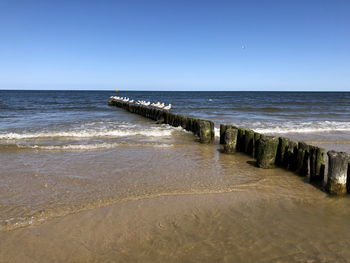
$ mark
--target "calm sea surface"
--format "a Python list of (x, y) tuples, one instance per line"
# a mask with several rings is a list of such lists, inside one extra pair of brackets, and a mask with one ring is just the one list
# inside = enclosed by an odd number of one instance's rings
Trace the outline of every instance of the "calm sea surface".
[[(282, 233), (295, 223), (302, 223), (309, 208), (313, 209), (308, 218), (311, 229), (329, 225), (329, 231), (344, 233), (342, 240), (349, 240), (348, 225), (350, 210), (349, 199), (331, 200), (321, 191), (308, 184), (303, 183), (302, 179), (281, 169), (265, 170), (249, 165), (250, 158), (241, 154), (227, 155), (219, 153), (219, 145), (201, 145), (192, 134), (181, 129), (155, 123), (144, 118), (107, 105), (109, 97), (114, 95), (155, 102), (159, 101), (173, 105), (172, 112), (215, 121), (217, 135), (220, 123), (232, 124), (253, 129), (258, 132), (287, 137), (332, 149), (350, 152), (350, 93), (241, 92), (131, 92), (97, 91), (0, 91), (0, 231), (7, 231), (43, 222), (51, 218), (131, 200), (163, 196), (198, 194), (218, 194), (231, 193), (239, 190), (240, 194), (235, 197), (246, 210), (242, 210), (238, 207), (218, 212), (222, 217), (222, 227), (229, 228), (236, 213), (241, 213), (239, 219), (264, 217), (264, 222), (273, 222), (273, 215), (265, 212), (271, 209), (279, 214), (280, 222), (290, 222), (288, 226), (278, 223), (271, 224), (271, 231), (278, 229)], [(182, 235), (168, 239), (159, 232), (154, 238), (164, 238), (169, 244), (169, 249), (189, 233), (197, 234), (194, 223), (190, 230), (185, 223)], [(212, 230), (214, 238), (219, 232), (206, 217), (207, 213), (212, 214), (214, 210), (200, 210), (202, 229)], [(265, 231), (268, 223), (261, 227), (258, 221), (238, 221), (241, 231), (258, 227)], [(229, 249), (230, 242), (223, 244), (214, 241), (210, 245), (221, 256), (221, 250)], [(287, 252), (290, 246), (287, 242), (283, 248), (268, 247), (277, 254)], [(269, 237), (261, 237), (257, 243), (262, 250), (270, 242)], [(310, 230), (305, 245), (316, 244), (312, 237), (315, 233)], [(224, 241), (228, 232), (224, 231), (217, 238)], [(131, 254), (143, 253), (141, 244)], [(331, 227), (328, 221), (330, 217), (338, 223)], [(319, 243), (315, 249), (315, 256), (324, 244)], [(334, 246), (341, 255), (347, 249)], [(235, 240), (243, 245), (250, 240)], [(305, 236), (297, 236), (298, 240), (305, 240)], [(319, 235), (318, 240), (329, 239), (325, 237)], [(278, 204), (270, 200), (278, 200)], [(312, 205), (317, 202), (317, 208)]]

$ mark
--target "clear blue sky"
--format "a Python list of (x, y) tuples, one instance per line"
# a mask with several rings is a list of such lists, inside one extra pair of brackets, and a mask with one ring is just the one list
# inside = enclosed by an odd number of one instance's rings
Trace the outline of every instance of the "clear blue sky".
[(337, 90), (350, 91), (350, 0), (273, 0), (211, 1), (171, 0), (77, 1), (34, 1), (0, 0), (0, 89), (89, 89), (182, 90)]

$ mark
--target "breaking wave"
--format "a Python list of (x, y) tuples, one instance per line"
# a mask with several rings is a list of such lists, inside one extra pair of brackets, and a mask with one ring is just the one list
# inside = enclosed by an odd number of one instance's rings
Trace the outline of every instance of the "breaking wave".
[(279, 134), (296, 133), (316, 133), (339, 132), (350, 132), (350, 122), (345, 122), (323, 121), (315, 121), (313, 122), (299, 122), (301, 123), (293, 122), (289, 122), (283, 123), (276, 125), (271, 124), (270, 127), (258, 127), (254, 129), (256, 132), (263, 133)]
[(42, 138), (65, 137), (79, 138), (100, 137), (118, 137), (135, 136), (158, 137), (162, 137), (171, 136), (172, 132), (172, 129), (152, 128), (147, 129), (127, 129), (93, 130), (84, 130), (62, 131), (51, 131), (43, 132), (21, 133), (0, 133), (0, 139), (5, 140), (35, 139)]

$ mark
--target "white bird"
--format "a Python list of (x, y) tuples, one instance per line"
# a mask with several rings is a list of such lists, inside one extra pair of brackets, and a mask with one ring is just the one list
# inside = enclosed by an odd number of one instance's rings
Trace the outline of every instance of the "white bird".
[(170, 110), (172, 106), (172, 104), (167, 105), (169, 106), (164, 106), (163, 109), (166, 110)]

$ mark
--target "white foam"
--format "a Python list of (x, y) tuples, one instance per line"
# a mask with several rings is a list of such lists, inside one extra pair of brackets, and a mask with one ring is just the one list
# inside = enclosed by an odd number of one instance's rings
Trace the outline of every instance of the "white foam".
[(173, 147), (173, 144), (149, 144), (145, 143), (141, 144), (135, 144), (113, 143), (100, 143), (98, 144), (81, 144), (59, 145), (17, 145), (17, 147), (22, 148), (28, 149), (49, 150), (85, 150), (106, 149), (111, 149), (126, 145), (130, 146), (131, 147), (145, 147), (164, 148)]
[(288, 122), (273, 126), (271, 123), (269, 127), (262, 127), (252, 128), (257, 132), (262, 133), (275, 134), (298, 133), (313, 133), (336, 132), (350, 132), (350, 122), (346, 122), (324, 121), (315, 121), (311, 122), (300, 122), (302, 123), (294, 122)]
[(118, 147), (121, 144), (115, 143), (103, 143), (99, 144), (95, 144), (75, 145), (55, 145), (45, 146), (41, 145), (25, 146), (21, 146), (19, 145), (20, 148), (41, 149), (46, 150), (84, 150), (103, 149), (109, 149)]
[(171, 136), (173, 130), (169, 129), (159, 129), (153, 128), (155, 129), (131, 129), (127, 130), (127, 129), (123, 130), (119, 129), (107, 130), (90, 130), (56, 131), (43, 132), (25, 133), (6, 133), (0, 134), (0, 139), (8, 140), (31, 139), (39, 138), (62, 137), (76, 137), (80, 138), (95, 137), (116, 137), (135, 136), (160, 137)]
[(214, 126), (214, 131), (215, 137), (220, 137), (220, 129), (215, 127)]

